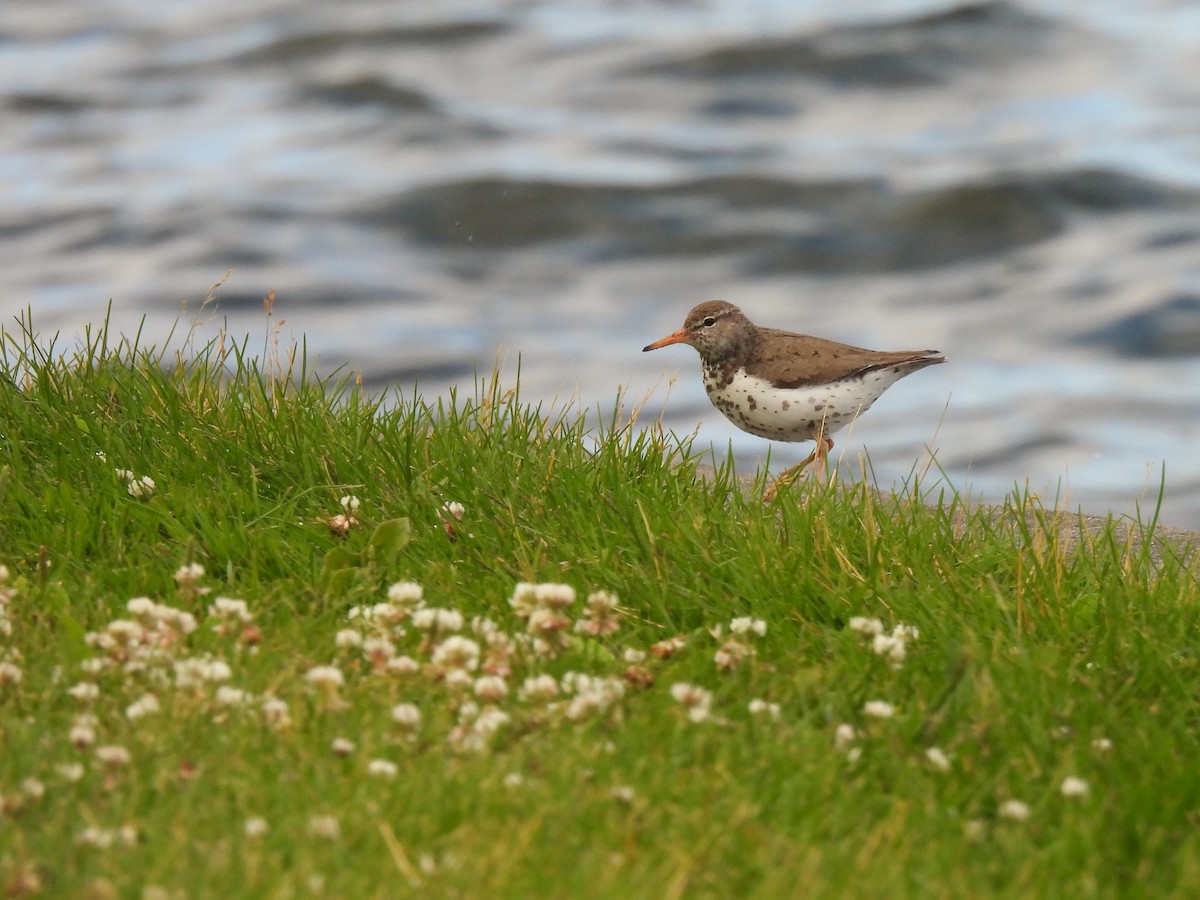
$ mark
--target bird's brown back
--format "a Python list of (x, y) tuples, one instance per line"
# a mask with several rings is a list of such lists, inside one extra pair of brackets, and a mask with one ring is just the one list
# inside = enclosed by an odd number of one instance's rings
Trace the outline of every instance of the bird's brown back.
[(911, 372), (927, 366), (944, 362), (945, 358), (933, 350), (915, 351), (874, 351), (818, 337), (794, 333), (778, 329), (759, 327), (757, 340), (744, 364), (769, 364), (781, 386), (790, 388), (829, 383), (859, 376), (876, 369), (898, 366)]

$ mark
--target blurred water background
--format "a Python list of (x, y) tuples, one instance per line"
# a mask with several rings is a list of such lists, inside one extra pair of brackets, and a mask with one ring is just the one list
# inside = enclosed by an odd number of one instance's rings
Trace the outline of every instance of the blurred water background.
[[(837, 444), (855, 469), (865, 447), (884, 487), (924, 461), (931, 446), (952, 485), (997, 500), (1018, 483), (1091, 512), (1152, 510), (1165, 466), (1164, 522), (1200, 528), (1200, 4), (1179, 0), (1029, 0), (962, 4), (891, 0), (851, 3), (828, 0), (321, 0), (5, 0), (0, 9), (0, 317), (9, 331), (28, 309), (38, 330), (70, 344), (111, 307), (114, 327), (159, 342), (182, 317), (205, 340), (223, 327), (262, 343), (269, 329), (261, 301), (274, 288), (283, 340), (304, 336), (324, 372), (348, 364), (373, 387), (418, 385), (428, 398), (471, 387), (500, 355), (528, 401), (577, 400), (610, 409), (620, 387), (630, 402), (723, 453), (730, 445), (747, 472), (766, 457), (768, 443), (736, 431), (708, 404), (690, 347), (641, 354), (641, 346), (678, 328), (693, 303), (718, 297), (740, 304), (755, 321), (881, 349), (938, 348), (952, 361), (899, 382)], [(811, 445), (774, 445), (773, 468), (798, 461)], [(200, 302), (231, 268), (212, 306)]]

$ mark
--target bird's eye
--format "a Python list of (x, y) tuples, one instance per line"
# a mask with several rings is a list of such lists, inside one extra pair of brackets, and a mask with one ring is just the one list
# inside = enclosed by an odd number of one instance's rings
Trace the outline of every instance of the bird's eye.
[(716, 322), (716, 318), (713, 316), (709, 316), (704, 319), (702, 324), (706, 327), (712, 327)]

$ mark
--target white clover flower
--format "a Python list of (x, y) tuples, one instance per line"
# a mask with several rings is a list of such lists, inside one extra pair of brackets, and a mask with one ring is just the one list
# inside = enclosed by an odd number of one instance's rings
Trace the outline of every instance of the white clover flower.
[(210, 682), (226, 682), (233, 677), (233, 670), (229, 666), (228, 662), (219, 659), (209, 660), (208, 668), (205, 668), (204, 674), (204, 678)]
[(1062, 782), (1060, 788), (1061, 792), (1064, 797), (1082, 797), (1088, 794), (1090, 789), (1087, 781), (1076, 776), (1067, 776)]
[(209, 616), (224, 618), (245, 622), (251, 621), (253, 617), (245, 600), (225, 597), (216, 597), (209, 609)]
[(850, 618), (848, 624), (850, 629), (866, 636), (873, 636), (883, 633), (884, 629), (883, 623), (878, 619), (855, 616)]
[(423, 590), (420, 584), (409, 581), (394, 582), (387, 591), (388, 602), (394, 605), (411, 608), (420, 604), (423, 599)]
[(289, 707), (285, 700), (273, 697), (263, 698), (261, 709), (264, 720), (268, 726), (274, 729), (283, 729), (289, 727), (291, 723)]
[(338, 819), (333, 816), (312, 816), (309, 821), (309, 832), (314, 836), (329, 840), (337, 840), (340, 836), (340, 825)]
[(441, 609), (432, 607), (423, 607), (414, 611), (411, 618), (413, 627), (423, 631), (454, 632), (461, 630), (465, 623), (463, 615), (456, 610)]
[(2, 661), (0, 664), (0, 685), (18, 684), (22, 681), (23, 673), (20, 667), (9, 661)]
[(479, 705), (473, 701), (464, 701), (457, 707), (458, 721), (468, 723), (478, 715), (480, 710)]
[(80, 781), (83, 777), (85, 773), (85, 767), (80, 763), (67, 763), (58, 765), (54, 768), (58, 774), (63, 780), (73, 783)]
[(305, 679), (319, 689), (329, 692), (335, 691), (344, 685), (344, 677), (338, 666), (314, 666), (306, 672)]
[(946, 772), (950, 770), (951, 766), (950, 760), (940, 748), (936, 747), (929, 747), (925, 752), (925, 756), (932, 766), (939, 771)]
[(243, 828), (244, 835), (249, 839), (257, 839), (263, 837), (269, 830), (269, 826), (267, 822), (264, 818), (255, 816), (246, 819)]
[(129, 600), (126, 605), (127, 611), (132, 615), (139, 617), (153, 617), (157, 604), (151, 599), (147, 597), (137, 597)]
[(69, 732), (69, 740), (72, 745), (80, 749), (90, 746), (96, 741), (96, 734), (94, 725), (90, 723), (77, 721), (71, 728)]
[(225, 685), (221, 685), (217, 689), (214, 695), (214, 699), (217, 704), (223, 706), (240, 706), (245, 705), (253, 699), (253, 695), (244, 690)]
[(527, 582), (519, 582), (515, 587), (512, 595), (509, 600), (510, 605), (518, 616), (524, 618), (530, 615), (538, 605), (535, 592), (535, 585)]
[(688, 708), (689, 719), (697, 723), (704, 721), (709, 717), (712, 698), (711, 692), (698, 686), (683, 682), (676, 682), (670, 689), (671, 696), (679, 703)]
[(548, 607), (540, 607), (533, 610), (528, 617), (527, 624), (527, 629), (530, 634), (552, 635), (570, 627), (571, 620), (555, 609)]
[(39, 800), (45, 795), (45, 784), (38, 779), (33, 777), (28, 777), (22, 781), (21, 786), (22, 792), (28, 797), (33, 800)]
[(420, 726), (421, 718), (421, 713), (419, 708), (415, 704), (409, 703), (399, 703), (392, 708), (391, 713), (392, 719), (401, 727), (408, 730), (415, 730)]
[(441, 643), (434, 651), (431, 658), (433, 663), (441, 667), (473, 671), (477, 668), (480, 654), (479, 644), (473, 640), (459, 635), (453, 635)]
[(121, 468), (114, 469), (115, 474), (118, 479), (127, 483), (133, 481), (136, 477), (133, 471)]
[(723, 643), (714, 654), (713, 660), (720, 671), (727, 671), (734, 669), (746, 659), (756, 653), (752, 647), (735, 639), (730, 638)]
[(896, 625), (893, 629), (892, 636), (898, 640), (910, 642), (916, 642), (920, 634), (919, 630), (916, 626), (908, 625), (902, 623)]
[(730, 623), (730, 631), (735, 634), (742, 635), (753, 634), (759, 636), (765, 635), (766, 631), (766, 621), (759, 619), (755, 619), (751, 617), (739, 617), (733, 619)]
[(872, 648), (875, 654), (886, 658), (890, 666), (897, 669), (901, 667), (906, 655), (906, 644), (902, 639), (884, 634), (878, 634), (873, 637)]
[(750, 701), (748, 705), (749, 712), (753, 715), (761, 715), (765, 714), (774, 719), (778, 719), (780, 714), (780, 704), (769, 702), (757, 698)]
[(844, 750), (853, 744), (857, 740), (858, 736), (857, 731), (851, 723), (840, 723), (835, 729), (834, 739), (835, 747), (840, 750)]
[(355, 649), (361, 647), (363, 643), (363, 637), (358, 631), (351, 629), (342, 629), (337, 632), (335, 636), (335, 646), (339, 649)]
[(420, 663), (409, 656), (405, 655), (392, 658), (388, 660), (387, 665), (388, 671), (400, 675), (407, 675), (414, 674), (420, 670)]
[(336, 737), (331, 742), (331, 749), (334, 754), (341, 757), (345, 757), (350, 755), (355, 751), (356, 747), (353, 741), (343, 737)]
[(367, 772), (371, 776), (389, 779), (395, 778), (399, 771), (398, 766), (395, 762), (383, 759), (373, 759), (368, 763)]
[(173, 619), (174, 626), (183, 634), (189, 634), (195, 630), (197, 626), (195, 617), (190, 613), (171, 610), (174, 614)]
[(564, 714), (569, 720), (578, 721), (595, 716), (606, 711), (617, 703), (625, 696), (625, 682), (619, 678), (594, 677), (569, 673), (578, 675), (570, 683), (575, 695), (566, 706)]
[(613, 787), (610, 792), (610, 796), (618, 802), (627, 805), (632, 804), (636, 798), (636, 791), (632, 786), (626, 785), (619, 785)]
[(136, 720), (148, 715), (158, 712), (160, 708), (159, 702), (153, 694), (147, 693), (127, 707), (125, 711), (125, 717), (131, 720)]
[(346, 495), (340, 498), (339, 503), (342, 508), (348, 512), (353, 512), (358, 510), (360, 506), (360, 502), (359, 498), (353, 495)]
[(375, 663), (380, 664), (390, 661), (395, 654), (395, 644), (386, 637), (370, 637), (361, 642), (363, 654)]
[(432, 630), (436, 621), (438, 610), (435, 608), (427, 608), (423, 607), (413, 612), (411, 620), (413, 626), (419, 630), (424, 631)]
[(447, 690), (453, 693), (458, 693), (470, 690), (473, 685), (473, 680), (471, 675), (467, 670), (454, 668), (447, 670), (444, 674), (443, 683)]
[(111, 665), (111, 661), (103, 657), (93, 657), (80, 662), (79, 667), (82, 672), (86, 675), (98, 675)]
[(518, 698), (523, 701), (540, 702), (548, 701), (556, 697), (559, 693), (559, 685), (552, 676), (544, 674), (527, 678), (518, 690)]
[(1019, 800), (1013, 799), (1009, 799), (1000, 804), (998, 808), (998, 816), (1016, 821), (1024, 821), (1030, 816), (1030, 809), (1027, 804)]
[(684, 682), (675, 682), (670, 689), (671, 696), (678, 702), (686, 706), (711, 705), (711, 692), (698, 686)]
[(541, 583), (534, 586), (534, 594), (537, 605), (547, 609), (558, 610), (564, 609), (574, 603), (577, 594), (571, 585), (551, 583)]
[(589, 594), (586, 600), (589, 615), (609, 615), (618, 610), (619, 598), (615, 593), (604, 590), (599, 590)]
[(106, 765), (116, 767), (128, 765), (131, 760), (131, 756), (129, 752), (125, 747), (118, 745), (104, 745), (95, 748), (95, 756), (98, 761)]
[(95, 826), (91, 826), (82, 830), (76, 837), (76, 843), (102, 849), (107, 849), (115, 845), (134, 846), (137, 841), (137, 833), (133, 826), (123, 826), (118, 829), (103, 829)]
[(139, 479), (135, 479), (128, 482), (127, 491), (129, 495), (135, 498), (150, 498), (155, 492), (156, 488), (156, 484), (154, 480), (148, 476), (143, 476)]
[(462, 520), (465, 514), (465, 510), (464, 505), (456, 501), (444, 503), (440, 511), (444, 514), (449, 516), (458, 521)]
[(75, 699), (85, 702), (89, 702), (95, 700), (100, 694), (99, 686), (92, 682), (80, 682), (65, 691)]
[(491, 701), (497, 701), (508, 694), (508, 685), (502, 677), (494, 675), (485, 675), (476, 679), (473, 686), (473, 693), (482, 700)]
[(889, 718), (893, 716), (895, 712), (895, 707), (891, 704), (885, 701), (879, 700), (872, 700), (864, 703), (863, 710), (864, 714), (877, 718)]
[(471, 632), (476, 635), (485, 639), (485, 640), (500, 632), (499, 625), (488, 617), (476, 616), (471, 619), (470, 626)]
[(179, 567), (174, 574), (174, 578), (177, 584), (181, 586), (191, 585), (195, 583), (205, 575), (205, 569), (201, 564), (193, 562)]
[(636, 665), (644, 662), (648, 655), (646, 651), (633, 648), (626, 648), (623, 653), (623, 658), (625, 662)]
[(176, 688), (197, 688), (208, 682), (219, 682), (229, 680), (232, 676), (232, 670), (223, 660), (206, 658), (187, 658), (175, 661), (172, 665)]
[(474, 732), (488, 738), (492, 737), (498, 730), (510, 721), (510, 715), (499, 709), (492, 706), (481, 711), (473, 723), (472, 728)]

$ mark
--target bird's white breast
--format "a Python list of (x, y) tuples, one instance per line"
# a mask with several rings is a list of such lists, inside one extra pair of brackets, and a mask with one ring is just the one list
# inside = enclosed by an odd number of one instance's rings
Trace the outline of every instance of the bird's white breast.
[(843, 427), (868, 408), (884, 391), (904, 374), (903, 368), (890, 367), (870, 372), (861, 377), (841, 380), (833, 383), (792, 388), (777, 388), (768, 381), (748, 374), (743, 367), (738, 369), (728, 384), (721, 385), (720, 371), (704, 366), (704, 381), (706, 390), (713, 404), (737, 426), (748, 432), (764, 438), (781, 441), (815, 440), (819, 433), (828, 435)]

